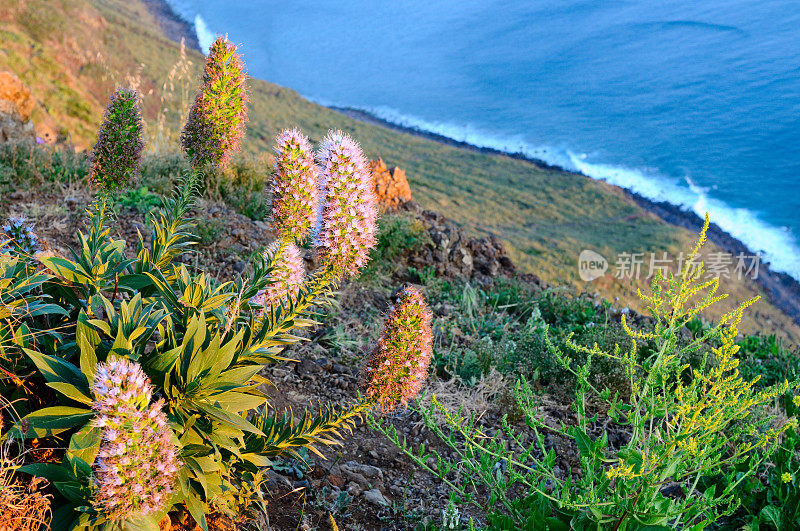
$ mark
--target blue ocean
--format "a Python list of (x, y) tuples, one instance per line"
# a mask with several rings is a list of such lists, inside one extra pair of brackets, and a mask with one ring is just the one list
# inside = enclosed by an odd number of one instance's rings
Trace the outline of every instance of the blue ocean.
[(392, 122), (438, 133), (481, 146), (522, 153), (627, 188), (654, 200), (667, 201), (703, 215), (707, 209), (718, 224), (754, 251), (761, 251), (774, 268), (800, 279), (800, 18), (798, 0), (674, 0), (669, 2), (598, 0), (544, 0), (521, 2), (482, 0), (433, 0), (426, 2), (366, 0), (282, 1), (244, 0), (230, 1), (170, 0), (177, 12), (196, 27), (202, 46), (208, 46), (216, 33), (227, 33), (234, 42), (241, 43), (250, 74), (291, 88), (320, 103), (363, 109)]

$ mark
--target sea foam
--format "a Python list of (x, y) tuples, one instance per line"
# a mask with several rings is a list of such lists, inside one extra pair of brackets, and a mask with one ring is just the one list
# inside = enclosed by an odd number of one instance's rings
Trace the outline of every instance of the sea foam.
[(210, 30), (204, 19), (198, 14), (194, 18), (194, 26), (197, 37), (202, 51), (207, 54), (216, 37), (216, 34)]
[[(761, 253), (762, 260), (769, 263), (772, 270), (784, 272), (800, 281), (800, 244), (788, 228), (773, 226), (762, 220), (756, 212), (741, 208), (736, 208), (708, 195), (708, 191), (697, 186), (686, 176), (684, 184), (673, 178), (655, 172), (592, 161), (588, 155), (578, 153), (564, 146), (530, 145), (520, 135), (504, 136), (488, 132), (469, 124), (465, 125), (442, 121), (432, 121), (401, 113), (395, 109), (383, 106), (360, 109), (379, 118), (403, 127), (439, 135), (478, 147), (492, 149), (512, 154), (518, 154), (619, 186), (653, 201), (666, 202), (703, 217), (708, 210), (712, 221), (729, 234), (738, 239), (754, 253)], [(318, 104), (327, 105), (332, 104), (315, 99)]]

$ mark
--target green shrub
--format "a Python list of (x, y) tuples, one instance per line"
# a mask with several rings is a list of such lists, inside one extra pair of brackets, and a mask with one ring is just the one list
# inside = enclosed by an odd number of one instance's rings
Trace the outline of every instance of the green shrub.
[(422, 223), (414, 217), (406, 214), (389, 214), (380, 218), (378, 225), (377, 244), (372, 256), (374, 260), (368, 270), (372, 271), (379, 270), (396, 271), (398, 258), (411, 251), (431, 242), (429, 234)]
[[(580, 365), (547, 335), (545, 343), (560, 369), (575, 378), (574, 418), (565, 418), (555, 427), (542, 421), (539, 398), (524, 380), (516, 385), (515, 398), (527, 429), (513, 428), (506, 414), (501, 431), (490, 437), (477, 418), (446, 410), (433, 396), (430, 408), (419, 410), (427, 427), (457, 455), (453, 460), (428, 448), (412, 449), (390, 423), (370, 416), (369, 425), (390, 438), (418, 465), (444, 480), (463, 503), (475, 503), (487, 512), (490, 529), (600, 529), (631, 530), (680, 528), (701, 529), (720, 522), (734, 512), (742, 501), (739, 485), (750, 479), (797, 427), (797, 419), (777, 418), (763, 412), (775, 400), (799, 385), (785, 381), (759, 391), (739, 374), (736, 339), (743, 310), (755, 301), (748, 301), (688, 343), (679, 338), (686, 324), (724, 296), (717, 295), (718, 279), (700, 282), (702, 267), (694, 273), (685, 268), (678, 277), (657, 275), (652, 284), (652, 295), (640, 295), (653, 313), (653, 325), (643, 330), (630, 329), (623, 314), (622, 327), (631, 340), (630, 349), (605, 351), (595, 343), (585, 346), (576, 342), (577, 333), (564, 338), (564, 347), (586, 358)], [(592, 365), (600, 358), (619, 365), (630, 390), (626, 397), (592, 381)], [(580, 303), (545, 298), (547, 318), (560, 320), (560, 304), (577, 305), (577, 314), (566, 323), (567, 327), (583, 326), (597, 317), (594, 309)], [(581, 471), (576, 474), (559, 472), (554, 440), (577, 453), (571, 464)], [(708, 353), (694, 370), (686, 359), (706, 344)], [(589, 403), (604, 403), (604, 418), (589, 412)], [(699, 240), (689, 256), (697, 257), (709, 223), (707, 219)], [(783, 503), (794, 495), (785, 489), (772, 495)], [(626, 433), (622, 440), (611, 443), (611, 430)], [(652, 348), (639, 350), (639, 342), (652, 342)], [(768, 517), (776, 510), (766, 509)]]

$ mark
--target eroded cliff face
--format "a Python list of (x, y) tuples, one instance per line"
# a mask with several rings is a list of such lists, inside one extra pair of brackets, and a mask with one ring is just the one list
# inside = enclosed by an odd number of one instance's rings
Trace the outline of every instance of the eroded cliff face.
[(13, 72), (0, 71), (0, 142), (9, 142), (30, 141), (35, 139), (34, 126), (30, 119), (35, 104), (30, 90)]

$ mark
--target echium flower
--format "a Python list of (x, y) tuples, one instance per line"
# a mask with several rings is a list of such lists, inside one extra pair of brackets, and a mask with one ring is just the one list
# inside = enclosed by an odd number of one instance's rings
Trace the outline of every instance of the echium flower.
[(35, 232), (33, 223), (28, 223), (25, 217), (11, 217), (8, 222), (2, 226), (3, 234), (0, 234), (0, 254), (10, 251), (23, 256), (32, 256), (40, 250), (39, 240)]
[(96, 143), (91, 150), (89, 176), (92, 183), (107, 191), (126, 187), (135, 177), (140, 165), (144, 145), (143, 138), (143, 129), (139, 96), (136, 91), (119, 87), (112, 95), (99, 131)]
[(275, 241), (265, 250), (263, 255), (266, 262), (275, 264), (270, 276), (272, 284), (257, 293), (250, 301), (252, 305), (264, 308), (259, 313), (281, 303), (287, 303), (290, 298), (295, 299), (304, 277), (304, 267), (300, 249), (293, 243), (283, 243), (279, 241)]
[(418, 394), (426, 380), (431, 359), (433, 339), (431, 325), (432, 317), (424, 298), (416, 288), (408, 286), (401, 290), (394, 306), (390, 308), (382, 333), (367, 363), (362, 371), (362, 381), (366, 396), (377, 404), (384, 410), (392, 410), (400, 406), (405, 407), (408, 401)]
[(308, 138), (296, 129), (287, 130), (279, 134), (276, 141), (275, 173), (272, 182), (272, 218), (275, 229), (285, 237), (290, 237), (297, 241), (301, 241), (309, 234), (317, 214), (319, 173)]
[(247, 100), (246, 75), (243, 62), (235, 46), (226, 37), (220, 36), (212, 44), (206, 61), (202, 85), (191, 107), (184, 127), (181, 134), (182, 145), (193, 166), (198, 167), (210, 164), (221, 167), (225, 166), (239, 146), (244, 135), (247, 118)]
[(354, 276), (368, 261), (370, 251), (376, 243), (377, 202), (373, 177), (361, 148), (354, 140), (340, 131), (331, 131), (322, 141), (318, 154), (322, 175), (322, 209), (316, 243), (322, 263), (342, 277)]
[(168, 427), (166, 415), (162, 412), (163, 400), (151, 403), (152, 386), (139, 364), (123, 359), (98, 364), (92, 388), (95, 399), (92, 407), (99, 413), (95, 424), (102, 429), (102, 439), (94, 469), (96, 486), (93, 506), (112, 520), (122, 520), (135, 515), (145, 515), (163, 509), (175, 487), (179, 464), (176, 447), (172, 439), (172, 430)]

